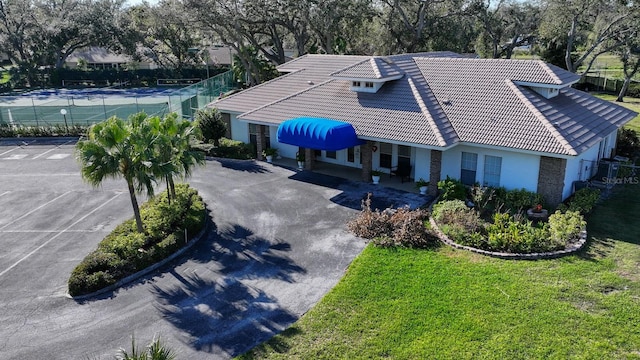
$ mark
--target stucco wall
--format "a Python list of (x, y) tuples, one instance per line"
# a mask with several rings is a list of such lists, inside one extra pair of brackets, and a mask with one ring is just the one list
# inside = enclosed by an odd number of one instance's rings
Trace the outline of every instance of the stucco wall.
[(429, 168), (431, 159), (431, 151), (427, 149), (420, 148), (416, 148), (415, 151), (414, 167), (415, 169), (414, 178), (416, 181), (422, 178), (429, 182), (430, 170)]
[(502, 157), (502, 163), (500, 179), (500, 185), (508, 189), (515, 189), (524, 188), (531, 191), (536, 191), (539, 169), (539, 156), (514, 152), (476, 147), (465, 145), (460, 145), (444, 152), (442, 158), (442, 178), (448, 177), (459, 179), (461, 174), (461, 162), (462, 152), (474, 153), (478, 154), (476, 174), (476, 182), (483, 183), (485, 155)]
[(231, 132), (233, 140), (241, 141), (245, 143), (249, 143), (249, 134), (248, 123), (240, 121), (237, 119), (235, 114), (231, 114), (230, 118), (231, 120)]

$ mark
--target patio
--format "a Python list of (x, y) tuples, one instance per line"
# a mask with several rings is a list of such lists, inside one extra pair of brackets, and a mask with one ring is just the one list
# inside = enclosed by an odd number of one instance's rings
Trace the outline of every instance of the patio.
[[(321, 174), (344, 178), (356, 182), (362, 182), (361, 175), (361, 169), (333, 164), (324, 162), (316, 162), (312, 171)], [(379, 186), (391, 188), (407, 192), (418, 193), (414, 180), (402, 182), (400, 177), (396, 176), (392, 177), (385, 173), (381, 178)], [(297, 162), (293, 159), (283, 158), (273, 160), (274, 165), (285, 167), (293, 169), (297, 169)], [(309, 171), (307, 170), (297, 170), (300, 171)]]

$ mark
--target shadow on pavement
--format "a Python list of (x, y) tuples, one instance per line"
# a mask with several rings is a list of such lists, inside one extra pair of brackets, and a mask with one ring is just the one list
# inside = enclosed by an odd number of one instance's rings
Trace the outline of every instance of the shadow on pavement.
[(301, 171), (289, 177), (290, 179), (309, 183), (320, 186), (341, 190), (341, 193), (331, 198), (330, 201), (345, 207), (358, 210), (362, 208), (362, 200), (366, 198), (368, 193), (372, 193), (371, 202), (371, 208), (374, 209), (398, 208), (407, 206), (412, 209), (420, 207), (432, 201), (433, 197), (403, 191), (378, 185), (361, 182), (355, 182), (347, 179), (306, 171)]
[(226, 278), (219, 282), (203, 279), (195, 274), (184, 276), (172, 271), (172, 274), (182, 283), (178, 286), (169, 288), (154, 287), (153, 292), (156, 297), (156, 307), (168, 321), (188, 334), (188, 343), (197, 350), (215, 353), (223, 352), (233, 356), (241, 354), (257, 344), (268, 339), (297, 320), (296, 316), (278, 306), (277, 301), (259, 290), (249, 287), (234, 279)]
[(271, 171), (267, 168), (255, 161), (239, 160), (219, 158), (214, 159), (219, 162), (223, 168), (251, 173), (270, 173)]

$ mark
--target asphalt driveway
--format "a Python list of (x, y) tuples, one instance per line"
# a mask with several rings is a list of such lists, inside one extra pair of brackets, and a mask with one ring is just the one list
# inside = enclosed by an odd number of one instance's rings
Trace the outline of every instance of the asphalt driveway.
[(417, 195), (254, 162), (224, 160), (207, 162), (207, 166), (196, 171), (190, 183), (199, 190), (209, 207), (212, 221), (209, 233), (184, 256), (153, 273), (111, 293), (80, 302), (65, 298), (66, 281), (71, 270), (114, 226), (132, 215), (124, 181), (109, 181), (96, 190), (82, 182), (69, 145), (21, 147), (0, 146), (0, 324), (0, 359), (50, 359), (111, 358), (120, 346), (128, 347), (132, 333), (142, 346), (158, 335), (179, 354), (178, 359), (225, 359), (243, 352), (291, 325), (337, 283), (350, 263), (365, 245), (364, 241), (348, 234), (345, 221), (356, 214), (360, 199), (371, 190), (380, 205), (406, 203), (416, 206), (424, 200)]

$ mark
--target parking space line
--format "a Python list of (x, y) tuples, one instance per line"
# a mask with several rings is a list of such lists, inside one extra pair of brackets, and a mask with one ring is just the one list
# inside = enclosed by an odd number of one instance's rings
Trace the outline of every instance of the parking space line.
[(79, 219), (70, 225), (66, 228), (62, 230), (45, 242), (29, 253), (1, 272), (0, 273), (0, 277), (7, 273), (18, 265), (54, 240), (82, 221), (121, 195), (123, 193), (117, 193), (117, 194)]
[[(0, 233), (55, 233), (61, 231), (59, 230), (0, 230)], [(97, 229), (95, 230), (68, 230), (65, 232), (70, 233), (92, 233), (102, 231), (108, 231), (106, 230), (101, 229)]]
[(17, 146), (9, 150), (2, 153), (0, 153), (0, 156), (2, 156), (8, 153), (16, 150), (21, 148), (22, 147), (17, 147)]
[(38, 159), (38, 158), (47, 154), (52, 151), (59, 149), (57, 147), (46, 151), (45, 152), (40, 154), (33, 157), (32, 160)]
[(51, 203), (68, 194), (72, 192), (73, 191), (67, 191), (61, 195), (45, 203), (38, 207), (19, 217), (1, 227), (0, 226), (0, 230), (1, 230), (14, 223), (22, 219), (38, 210)]
[(0, 193), (0, 197), (1, 197), (10, 193), (10, 191), (6, 191), (1, 194)]

